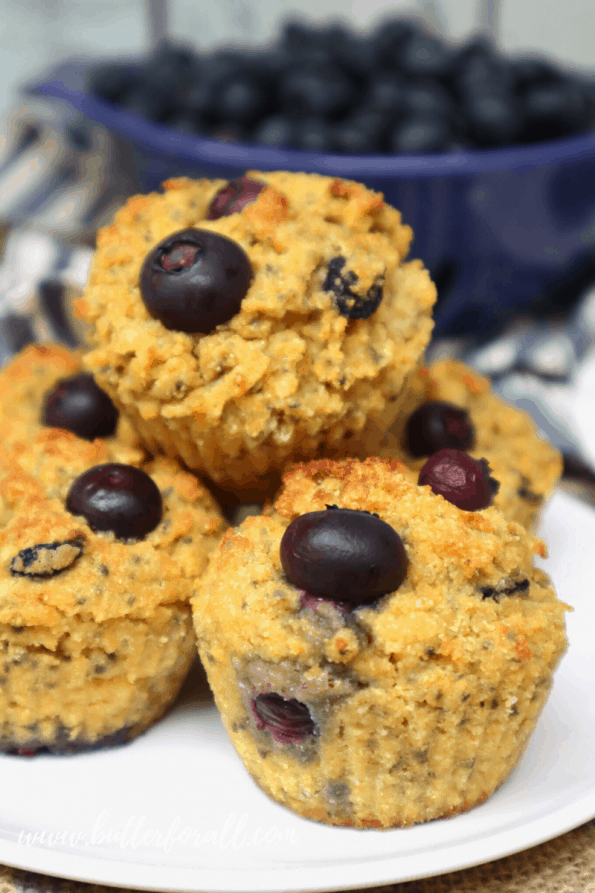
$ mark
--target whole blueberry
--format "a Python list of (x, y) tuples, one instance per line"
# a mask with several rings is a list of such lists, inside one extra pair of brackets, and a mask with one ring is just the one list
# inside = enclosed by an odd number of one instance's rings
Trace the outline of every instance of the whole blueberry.
[(462, 509), (469, 511), (478, 511), (489, 506), (499, 488), (499, 482), (491, 477), (489, 465), (485, 459), (476, 460), (463, 451), (454, 449), (442, 449), (429, 458), (420, 471), (418, 485), (429, 485), (434, 493), (442, 496), (449, 502)]
[(279, 744), (298, 743), (305, 737), (316, 733), (316, 726), (306, 705), (296, 699), (286, 699), (276, 693), (262, 693), (251, 699), (251, 708), (256, 725), (259, 730), (267, 729)]
[(135, 467), (117, 463), (108, 463), (91, 468), (76, 479), (71, 487), (66, 500), (66, 509), (74, 515), (82, 515), (94, 531), (112, 531), (118, 539), (141, 539), (157, 527), (162, 517), (162, 497), (157, 486), (149, 475)]
[(252, 135), (252, 140), (258, 144), (276, 147), (286, 147), (292, 145), (294, 138), (295, 126), (293, 121), (288, 117), (279, 114), (267, 117), (256, 127)]
[(357, 98), (357, 92), (349, 77), (337, 66), (331, 63), (323, 62), (322, 64), (311, 63), (289, 70), (279, 85), (279, 93), (282, 109), (292, 116), (301, 118), (318, 117), (329, 120), (337, 117), (347, 110)]
[(515, 79), (512, 67), (500, 56), (495, 54), (491, 46), (482, 41), (477, 41), (470, 44), (459, 52), (452, 76), (452, 81), (455, 92), (462, 98), (491, 94), (502, 94), (509, 93), (514, 90)]
[(370, 79), (365, 99), (365, 103), (369, 109), (386, 115), (389, 121), (397, 120), (405, 111), (405, 100), (407, 87), (402, 77), (395, 73), (382, 71), (377, 73)]
[(378, 112), (370, 111), (357, 113), (336, 125), (334, 132), (334, 140), (336, 149), (340, 152), (352, 154), (364, 154), (373, 152), (382, 151), (386, 124), (384, 116)]
[(409, 85), (404, 89), (403, 102), (405, 114), (419, 116), (436, 116), (448, 119), (452, 118), (454, 113), (454, 103), (447, 91), (438, 81), (429, 80)]
[(390, 147), (393, 152), (401, 154), (418, 154), (431, 153), (443, 150), (449, 145), (452, 139), (452, 130), (447, 120), (442, 115), (416, 114), (407, 117), (395, 127), (390, 136)]
[(96, 383), (91, 374), (80, 373), (70, 377), (61, 379), (46, 396), (42, 412), (42, 423), (50, 427), (65, 429), (86, 440), (111, 436), (115, 431), (118, 419), (118, 411), (109, 397)]
[(293, 147), (314, 152), (329, 152), (333, 150), (334, 146), (334, 131), (331, 125), (323, 119), (319, 117), (312, 117), (302, 120), (296, 121), (293, 136)]
[(429, 35), (420, 33), (414, 33), (403, 42), (398, 59), (398, 65), (406, 74), (413, 78), (436, 77), (442, 78), (447, 76), (452, 68), (455, 60), (454, 52), (438, 39)]
[(214, 220), (240, 211), (248, 204), (252, 203), (265, 187), (264, 183), (243, 176), (237, 179), (232, 180), (216, 194), (209, 207), (207, 215), (207, 220)]
[(281, 542), (280, 555), (283, 568), (290, 582), (310, 594), (355, 607), (369, 603), (399, 588), (405, 577), (408, 561), (401, 539), (390, 525), (368, 512), (333, 507), (329, 510), (307, 513), (294, 519), (286, 530)]
[(399, 64), (403, 47), (410, 38), (420, 33), (418, 23), (412, 19), (407, 19), (400, 17), (390, 17), (381, 22), (372, 33), (371, 42), (375, 48), (376, 56), (380, 68), (395, 67)]
[(429, 456), (442, 449), (447, 448), (466, 450), (472, 447), (474, 439), (474, 429), (466, 410), (444, 401), (430, 401), (423, 404), (411, 414), (406, 424), (405, 433), (406, 448), (411, 455), (418, 457)]
[(248, 257), (239, 244), (217, 233), (192, 228), (177, 232), (163, 240), (149, 253), (142, 266), (139, 285), (142, 299), (150, 315), (159, 320), (168, 329), (193, 333), (209, 333), (219, 325), (231, 319), (239, 310), (252, 278), (252, 269)]
[(592, 90), (585, 92), (580, 85), (569, 78), (558, 82), (533, 85), (525, 91), (522, 106), (524, 114), (524, 139), (528, 142), (560, 138), (571, 133), (580, 131), (582, 127), (588, 124), (589, 116), (589, 105), (593, 100)]
[(521, 133), (523, 123), (519, 104), (517, 100), (512, 94), (501, 92), (490, 92), (485, 94), (468, 96), (463, 106), (463, 113), (465, 117), (467, 134), (476, 146), (485, 147), (509, 144), (516, 142)]
[(266, 108), (267, 102), (265, 93), (258, 79), (242, 73), (230, 78), (224, 84), (220, 85), (218, 92), (218, 114), (222, 120), (229, 120), (238, 122), (243, 125), (248, 125), (256, 121)]
[(342, 70), (346, 72), (356, 83), (365, 84), (373, 74), (376, 69), (377, 59), (377, 50), (373, 41), (366, 35), (344, 31), (342, 35), (338, 31), (333, 35), (328, 35), (331, 42), (330, 49), (332, 57)]

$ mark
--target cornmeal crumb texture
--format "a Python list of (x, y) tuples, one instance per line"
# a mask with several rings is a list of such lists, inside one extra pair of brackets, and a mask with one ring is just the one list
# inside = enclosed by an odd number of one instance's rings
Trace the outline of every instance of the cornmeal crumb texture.
[(31, 442), (0, 451), (0, 750), (50, 748), (58, 751), (132, 738), (161, 714), (174, 697), (196, 653), (189, 600), (192, 589), (222, 531), (222, 521), (210, 496), (192, 476), (183, 472), (170, 460), (158, 459), (143, 466), (162, 492), (164, 511), (160, 525), (142, 541), (117, 541), (112, 533), (94, 533), (82, 517), (69, 514), (64, 503), (74, 479), (89, 468), (109, 460), (107, 448), (99, 441), (89, 443), (59, 429), (43, 428)]
[[(27, 346), (0, 370), (0, 416), (3, 422), (2, 442), (4, 447), (17, 442), (27, 443), (38, 433), (43, 424), (42, 418), (46, 395), (53, 390), (60, 380), (69, 378), (83, 371), (80, 351), (71, 350), (59, 345), (33, 344)], [(120, 415), (114, 437), (104, 439), (108, 450), (128, 447), (131, 451), (128, 461), (133, 462), (140, 461), (145, 454), (136, 435), (127, 419)]]
[[(380, 827), (409, 825), (457, 812), (481, 802), (497, 788), (517, 763), (551, 687), (553, 672), (566, 646), (563, 614), (567, 606), (558, 600), (545, 573), (533, 567), (533, 553), (545, 554), (543, 543), (493, 509), (467, 513), (407, 479), (398, 464), (376, 459), (340, 463), (320, 460), (290, 471), (274, 510), (262, 517), (248, 517), (240, 527), (227, 531), (212, 559), (193, 604), (200, 653), (230, 737), (254, 780), (277, 801), (306, 817), (333, 824)], [(309, 511), (323, 510), (328, 505), (371, 511), (393, 526), (403, 540), (410, 566), (400, 588), (372, 605), (348, 612), (329, 601), (314, 602), (286, 581), (278, 553), (283, 532), (292, 519)], [(278, 744), (266, 727), (258, 730), (250, 702), (261, 693), (274, 693), (306, 704), (317, 729), (298, 743)]]
[(421, 368), (413, 380), (400, 417), (387, 438), (388, 443), (379, 452), (382, 457), (400, 459), (418, 474), (427, 458), (416, 459), (407, 453), (404, 434), (406, 418), (419, 406), (428, 401), (445, 401), (467, 410), (474, 430), (474, 444), (468, 451), (474, 458), (485, 458), (491, 466), (493, 477), (500, 482), (500, 488), (494, 499), (494, 504), (510, 519), (532, 528), (537, 524), (540, 510), (562, 474), (562, 458), (559, 452), (539, 434), (536, 425), (528, 414), (505, 402), (494, 394), (487, 379), (459, 361), (445, 360)]
[[(91, 349), (84, 362), (117, 405), (125, 409), (149, 447), (182, 459), (192, 469), (207, 472), (214, 480), (243, 484), (272, 467), (281, 467), (295, 454), (312, 457), (323, 445), (332, 450), (344, 449), (352, 436), (360, 436), (369, 422), (385, 429), (396, 418), (400, 398), (409, 375), (417, 369), (431, 333), (435, 288), (420, 261), (403, 262), (413, 235), (396, 210), (384, 203), (382, 196), (358, 184), (312, 174), (251, 172), (249, 176), (268, 185), (243, 211), (212, 221), (206, 220), (208, 207), (226, 181), (176, 179), (164, 183), (164, 193), (133, 197), (117, 215), (114, 224), (101, 230), (88, 286), (78, 308), (88, 324)], [(170, 331), (148, 314), (139, 294), (139, 273), (145, 257), (161, 239), (191, 226), (226, 235), (245, 249), (253, 269), (253, 280), (238, 314), (206, 335)], [(360, 297), (382, 282), (383, 300), (369, 319), (349, 320), (339, 313), (332, 292), (324, 289), (331, 260), (345, 258), (344, 270), (358, 277), (351, 289)]]

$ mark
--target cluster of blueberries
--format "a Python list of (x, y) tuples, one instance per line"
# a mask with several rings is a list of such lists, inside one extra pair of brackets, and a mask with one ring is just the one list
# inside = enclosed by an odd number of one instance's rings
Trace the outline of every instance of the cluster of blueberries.
[(191, 47), (163, 41), (145, 61), (135, 65), (113, 63), (100, 65), (89, 73), (88, 90), (97, 97), (177, 131), (227, 141), (305, 150), (356, 154), (447, 152), (550, 140), (587, 131), (595, 125), (595, 95), (590, 81), (569, 73), (543, 58), (506, 58), (485, 40), (475, 39), (455, 48), (413, 20), (390, 17), (369, 33), (358, 33), (339, 23), (324, 26), (288, 20), (271, 47), (224, 49), (199, 53)]

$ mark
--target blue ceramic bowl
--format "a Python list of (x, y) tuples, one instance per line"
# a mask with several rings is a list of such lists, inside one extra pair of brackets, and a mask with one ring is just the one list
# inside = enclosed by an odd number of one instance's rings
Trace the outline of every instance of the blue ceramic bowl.
[(354, 156), (224, 143), (176, 132), (100, 101), (84, 91), (84, 68), (73, 66), (55, 71), (48, 82), (35, 87), (35, 94), (64, 100), (85, 117), (108, 128), (126, 144), (136, 188), (143, 192), (155, 190), (164, 179), (174, 176), (233, 178), (249, 169), (315, 172), (357, 180), (383, 193), (387, 201), (398, 208), (415, 233), (411, 256), (423, 258), (439, 286), (439, 300), (435, 311), (436, 331), (439, 335), (486, 334), (515, 313), (533, 309), (591, 262), (595, 252), (595, 133), (526, 146), (419, 156), (366, 155)]

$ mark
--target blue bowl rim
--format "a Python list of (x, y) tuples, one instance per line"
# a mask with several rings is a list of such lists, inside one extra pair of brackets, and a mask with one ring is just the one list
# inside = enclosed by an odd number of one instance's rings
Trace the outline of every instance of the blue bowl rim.
[(371, 178), (400, 179), (461, 176), (465, 177), (502, 170), (528, 171), (540, 165), (549, 165), (595, 157), (595, 131), (560, 140), (494, 149), (420, 155), (347, 155), (265, 147), (249, 144), (228, 143), (181, 133), (117, 108), (83, 91), (70, 89), (58, 80), (35, 85), (35, 95), (64, 100), (89, 119), (110, 129), (126, 141), (141, 148), (193, 163), (249, 169), (303, 171), (339, 176), (347, 179), (364, 180)]

